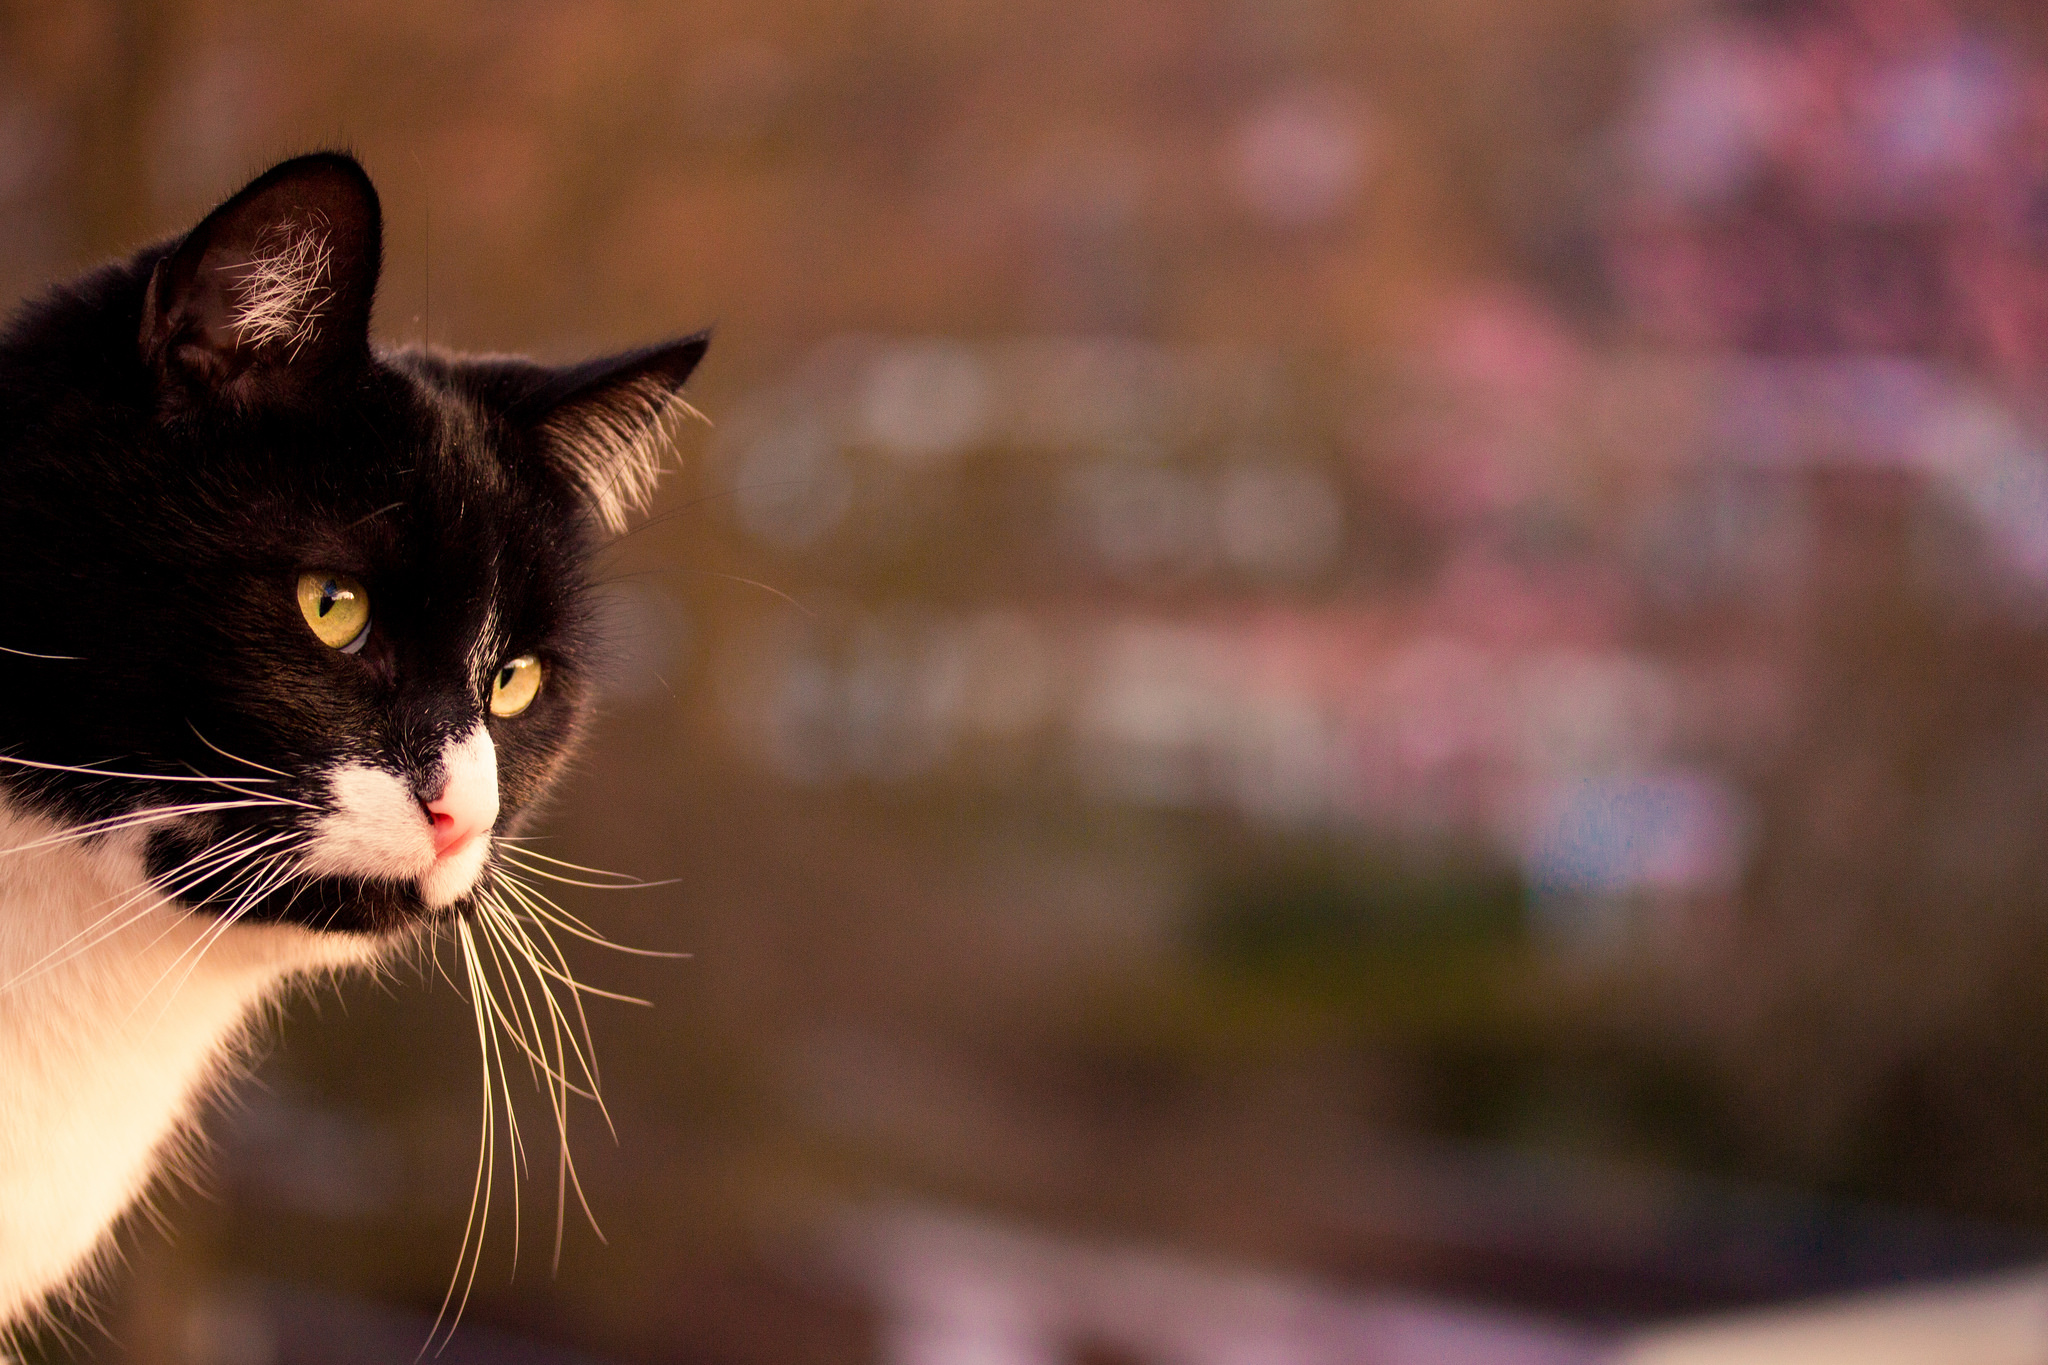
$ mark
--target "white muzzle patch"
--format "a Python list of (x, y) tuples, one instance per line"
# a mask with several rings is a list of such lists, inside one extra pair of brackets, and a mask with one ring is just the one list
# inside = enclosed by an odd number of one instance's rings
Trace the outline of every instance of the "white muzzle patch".
[(425, 907), (439, 910), (461, 898), (474, 886), (487, 860), (498, 807), (495, 745), (481, 722), (468, 735), (445, 746), (440, 756), (449, 791), (462, 791), (473, 808), (468, 814), (480, 832), (437, 857), (433, 822), (420, 797), (404, 777), (368, 764), (350, 763), (335, 769), (329, 777), (328, 810), (315, 822), (312, 837), (301, 859), (304, 871), (314, 874), (416, 884)]

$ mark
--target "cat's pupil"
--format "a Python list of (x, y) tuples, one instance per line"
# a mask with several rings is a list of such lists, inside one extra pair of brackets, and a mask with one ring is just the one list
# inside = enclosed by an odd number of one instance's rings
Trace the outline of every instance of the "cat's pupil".
[(324, 584), (318, 611), (322, 618), (328, 615), (338, 601), (344, 597), (352, 597), (353, 594), (343, 593), (335, 581), (331, 580)]
[(516, 670), (510, 666), (506, 666), (501, 669), (496, 685), (500, 690), (509, 685)]

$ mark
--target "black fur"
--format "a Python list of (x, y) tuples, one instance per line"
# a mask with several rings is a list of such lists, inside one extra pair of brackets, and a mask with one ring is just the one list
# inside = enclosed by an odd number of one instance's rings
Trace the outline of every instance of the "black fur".
[[(440, 746), (486, 717), (499, 756), (502, 834), (514, 831), (563, 764), (588, 713), (592, 688), (587, 570), (601, 532), (566, 444), (580, 413), (628, 384), (678, 389), (706, 347), (702, 335), (574, 369), (371, 347), (368, 327), (380, 260), (380, 212), (372, 184), (349, 156), (319, 153), (274, 167), (183, 237), (99, 270), (21, 309), (0, 339), (0, 651), (0, 755), (162, 777), (269, 778), (218, 751), (291, 775), (253, 789), (318, 805), (323, 774), (342, 761), (370, 761), (432, 790)], [(248, 340), (231, 324), (253, 253), (311, 221), (331, 252), (319, 284), (317, 327), (287, 338)], [(189, 782), (88, 776), (0, 764), (0, 793), (70, 824), (232, 792)], [(324, 879), (289, 883), (248, 912), (334, 930), (380, 932), (417, 923), (424, 912), (410, 883)], [(510, 638), (505, 654), (538, 653), (547, 682), (529, 711), (506, 720), (488, 716), (464, 660), (491, 609)], [(336, 569), (369, 587), (373, 625), (364, 649), (350, 656), (322, 645), (304, 625), (294, 594), (299, 573)], [(147, 847), (153, 876), (239, 831), (300, 828), (318, 812), (261, 806), (154, 829)], [(223, 887), (198, 886), (185, 899), (218, 910)]]

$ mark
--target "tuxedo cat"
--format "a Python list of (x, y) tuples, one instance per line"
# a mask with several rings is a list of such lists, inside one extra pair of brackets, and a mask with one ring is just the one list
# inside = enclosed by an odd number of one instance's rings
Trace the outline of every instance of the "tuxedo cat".
[[(371, 346), (369, 321), (380, 268), (381, 210), (370, 180), (351, 157), (319, 153), (274, 166), (179, 238), (92, 273), (25, 306), (0, 337), (0, 1331), (88, 1276), (118, 1219), (178, 1151), (248, 1028), (294, 979), (374, 963), (397, 945), (442, 930), (458, 941), (472, 988), (493, 960), (562, 965), (548, 932), (581, 930), (532, 891), (515, 833), (561, 769), (591, 706), (593, 626), (587, 595), (590, 556), (653, 492), (666, 419), (707, 343), (702, 335), (568, 368)], [(526, 1005), (522, 1049), (564, 1022), (552, 996)], [(565, 1103), (575, 1062), (558, 1040), (550, 1075)]]

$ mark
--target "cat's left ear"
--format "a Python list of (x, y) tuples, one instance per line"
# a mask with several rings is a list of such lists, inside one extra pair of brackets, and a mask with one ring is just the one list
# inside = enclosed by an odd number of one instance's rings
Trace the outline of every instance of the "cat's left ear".
[(369, 358), (369, 321), (381, 263), (381, 211), (376, 193), (361, 165), (343, 153), (319, 153), (279, 163), (212, 212), (157, 264), (148, 285), (139, 340), (145, 359), (156, 369), (168, 395), (216, 399), (234, 407), (258, 407), (303, 396)]
[(631, 514), (645, 510), (655, 490), (673, 416), (691, 412), (680, 391), (708, 348), (709, 333), (700, 334), (568, 368), (522, 405), (556, 467), (579, 489), (599, 523), (614, 534), (623, 531)]

